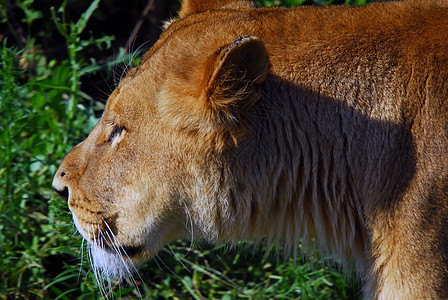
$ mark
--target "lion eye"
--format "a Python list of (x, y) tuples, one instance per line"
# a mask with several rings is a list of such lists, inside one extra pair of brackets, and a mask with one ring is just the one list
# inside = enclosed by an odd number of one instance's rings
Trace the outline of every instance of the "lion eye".
[(109, 144), (110, 143), (114, 142), (114, 138), (115, 140), (121, 133), (122, 135), (122, 133), (125, 128), (126, 127), (121, 127), (115, 126), (112, 131), (108, 139)]

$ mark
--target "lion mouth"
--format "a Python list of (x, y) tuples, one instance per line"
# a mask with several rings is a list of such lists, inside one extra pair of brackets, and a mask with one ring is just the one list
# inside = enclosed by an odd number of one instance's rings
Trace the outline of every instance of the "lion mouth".
[(134, 257), (141, 253), (143, 250), (144, 249), (140, 246), (122, 246), (121, 248), (126, 255), (130, 257)]
[[(122, 245), (115, 236), (112, 225), (108, 225), (104, 220), (102, 223), (93, 224), (78, 218), (74, 214), (73, 216), (74, 222), (76, 226), (81, 233), (93, 246), (101, 249), (111, 254), (120, 255), (124, 257), (132, 258), (137, 256), (145, 250), (142, 246), (126, 245)], [(88, 231), (84, 230), (84, 227), (79, 225), (83, 222), (86, 224), (91, 224), (92, 230)], [(106, 230), (101, 230), (101, 227), (105, 227)], [(90, 226), (84, 226), (88, 228)]]
[(143, 247), (139, 246), (132, 246), (128, 245), (118, 246), (115, 245), (103, 244), (102, 247), (104, 250), (112, 254), (118, 254), (124, 257), (132, 258), (137, 256), (143, 251)]

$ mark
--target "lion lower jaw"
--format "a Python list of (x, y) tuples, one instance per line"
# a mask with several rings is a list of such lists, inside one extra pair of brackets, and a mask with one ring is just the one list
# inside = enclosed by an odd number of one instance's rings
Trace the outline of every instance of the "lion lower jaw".
[(131, 277), (135, 273), (137, 273), (137, 267), (130, 257), (126, 256), (123, 256), (119, 253), (113, 253), (114, 249), (107, 250), (93, 243), (89, 243), (88, 246), (89, 256), (92, 267), (96, 276), (100, 275), (107, 278), (120, 280), (124, 278)]
[(132, 277), (133, 274), (138, 272), (136, 267), (139, 263), (131, 259), (132, 253), (128, 254), (127, 247), (121, 246), (109, 246), (102, 239), (91, 241), (89, 239), (89, 234), (85, 232), (81, 226), (79, 221), (75, 214), (73, 214), (73, 220), (78, 231), (87, 242), (87, 256), (97, 279), (101, 276), (106, 278), (119, 280), (128, 277)]

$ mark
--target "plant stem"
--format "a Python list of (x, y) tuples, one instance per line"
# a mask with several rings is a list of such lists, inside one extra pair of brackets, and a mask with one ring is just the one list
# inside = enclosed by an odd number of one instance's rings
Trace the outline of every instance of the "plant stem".
[(13, 199), (12, 176), (12, 128), (12, 123), (11, 108), (14, 91), (14, 76), (12, 75), (13, 71), (13, 58), (9, 50), (6, 46), (6, 40), (3, 44), (1, 56), (1, 62), (3, 81), (7, 91), (1, 95), (2, 99), (0, 105), (4, 115), (2, 119), (4, 123), (5, 133), (5, 189), (4, 191), (6, 200), (7, 198), (9, 203)]
[(67, 124), (69, 124), (73, 118), (76, 110), (77, 102), (77, 95), (79, 91), (79, 78), (78, 74), (79, 66), (76, 50), (76, 46), (73, 40), (74, 37), (72, 35), (70, 40), (67, 40), (67, 44), (69, 51), (69, 56), (72, 74), (70, 79), (71, 83), (70, 105), (68, 109)]

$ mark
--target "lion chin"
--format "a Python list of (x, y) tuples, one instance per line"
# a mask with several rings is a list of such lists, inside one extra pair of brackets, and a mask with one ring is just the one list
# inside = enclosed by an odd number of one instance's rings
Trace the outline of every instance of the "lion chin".
[(126, 278), (132, 277), (134, 273), (137, 273), (138, 264), (132, 262), (131, 258), (126, 255), (125, 251), (121, 249), (107, 249), (95, 244), (89, 244), (88, 248), (89, 254), (92, 260), (91, 262), (94, 272), (103, 276), (111, 279), (120, 280)]
[(95, 272), (117, 278), (130, 276), (139, 264), (156, 255), (159, 249), (177, 239), (204, 239), (212, 243), (237, 241), (247, 239), (277, 244), (293, 254), (299, 249), (318, 249), (322, 255), (337, 257), (343, 268), (362, 279), (365, 299), (448, 299), (448, 6), (446, 1), (386, 1), (359, 7), (256, 8), (252, 2), (244, 0), (184, 0), (177, 18), (168, 23), (160, 38), (144, 56), (140, 65), (129, 71), (109, 98), (103, 115), (88, 137), (67, 154), (54, 177), (53, 187), (67, 202), (79, 231), (88, 243)]
[[(145, 252), (143, 246), (141, 247), (121, 245), (117, 240), (113, 233), (106, 227), (105, 231), (99, 231), (93, 241), (90, 241), (90, 235), (89, 231), (85, 232), (83, 228), (80, 224), (75, 214), (73, 216), (74, 224), (83, 237), (88, 241), (87, 244), (88, 257), (92, 266), (94, 272), (96, 276), (100, 275), (106, 278), (118, 280), (126, 278), (132, 278), (133, 274), (137, 273), (138, 266), (143, 262), (149, 259), (151, 255)], [(144, 259), (141, 257), (148, 257)]]

